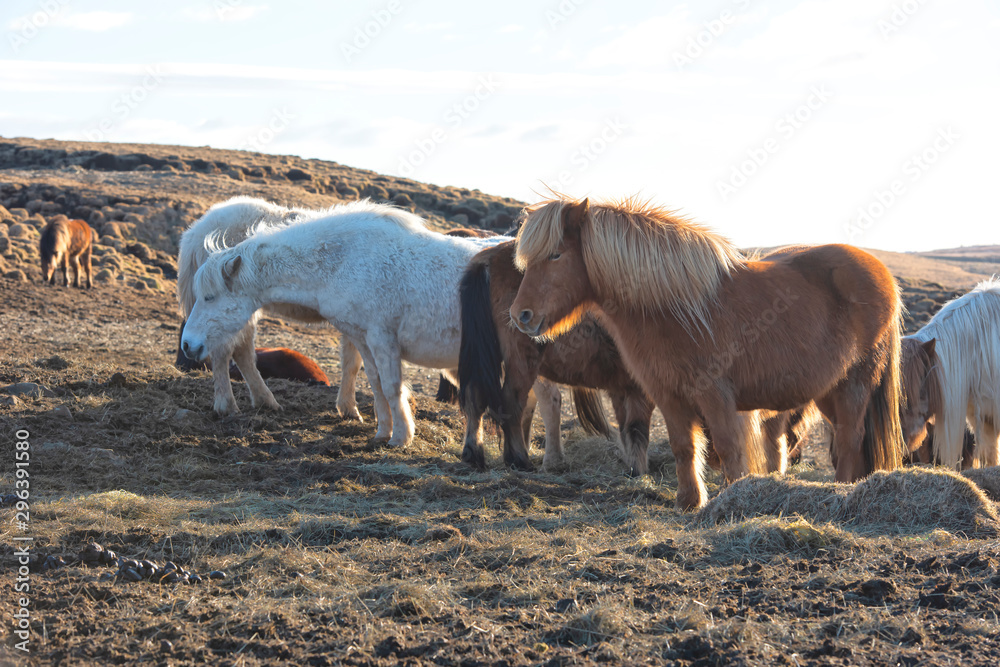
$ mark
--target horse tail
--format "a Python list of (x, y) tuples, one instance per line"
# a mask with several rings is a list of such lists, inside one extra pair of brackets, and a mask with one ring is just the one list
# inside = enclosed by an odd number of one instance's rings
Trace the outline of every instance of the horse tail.
[(458, 404), (459, 398), (458, 388), (447, 378), (443, 374), (439, 376), (439, 384), (435, 398), (437, 401), (453, 405)]
[(589, 434), (602, 436), (609, 440), (613, 439), (611, 430), (598, 390), (582, 387), (572, 387), (572, 393), (576, 414), (583, 429)]
[(459, 291), (461, 311), (461, 336), (458, 373), (459, 385), (459, 398), (462, 405), (483, 405), (496, 417), (503, 413), (501, 377), (503, 366), (503, 357), (493, 311), (488, 267), (482, 263), (474, 262), (466, 270), (460, 282)]
[(870, 398), (864, 419), (864, 434), (862, 440), (862, 449), (868, 473), (880, 470), (890, 471), (899, 468), (906, 450), (900, 418), (901, 386), (901, 322), (899, 317), (892, 323), (889, 333), (883, 337), (881, 354), (886, 358), (886, 365)]

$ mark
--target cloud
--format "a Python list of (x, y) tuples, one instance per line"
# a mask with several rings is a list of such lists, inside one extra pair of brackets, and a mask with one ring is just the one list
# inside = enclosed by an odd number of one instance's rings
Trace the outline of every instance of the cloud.
[(234, 22), (247, 21), (268, 10), (268, 5), (242, 5), (240, 0), (221, 0), (214, 3), (212, 8), (205, 7), (201, 8), (185, 8), (180, 12), (183, 19), (196, 22)]
[(64, 11), (56, 10), (55, 13), (39, 12), (19, 17), (8, 22), (7, 27), (11, 30), (21, 30), (27, 24), (42, 26), (51, 21), (51, 25), (71, 30), (94, 32), (101, 32), (121, 27), (132, 22), (134, 18), (133, 12), (116, 12), (104, 11), (82, 12)]
[(68, 12), (56, 15), (53, 20), (53, 25), (74, 30), (101, 32), (125, 26), (133, 21), (135, 15), (131, 12), (92, 11), (94, 12)]

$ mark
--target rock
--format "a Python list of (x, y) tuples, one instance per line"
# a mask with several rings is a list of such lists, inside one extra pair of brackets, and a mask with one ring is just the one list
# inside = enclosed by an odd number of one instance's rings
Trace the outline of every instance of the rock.
[(0, 205), (0, 220), (8, 219), (13, 217), (11, 214), (4, 206)]
[(122, 388), (126, 388), (129, 386), (129, 382), (127, 378), (124, 374), (120, 372), (115, 372), (109, 379), (107, 383), (108, 387)]
[(313, 176), (310, 173), (298, 168), (294, 168), (286, 171), (286, 177), (292, 181), (305, 181), (312, 180)]
[(225, 579), (227, 576), (225, 572), (219, 571), (212, 571), (207, 575), (209, 579), (220, 580)]
[(463, 213), (458, 214), (454, 215), (450, 218), (453, 222), (459, 226), (465, 226), (469, 224), (469, 219), (467, 215)]
[(140, 164), (134, 168), (133, 171), (152, 171), (153, 169), (152, 165), (146, 164)]
[(68, 407), (64, 405), (60, 405), (51, 410), (48, 414), (53, 417), (57, 417), (71, 421), (73, 420), (73, 416), (71, 411)]
[(113, 281), (117, 274), (106, 268), (104, 268), (97, 272), (94, 277), (95, 281), (103, 283)]
[(11, 226), (8, 230), (8, 236), (11, 238), (31, 238), (35, 235), (37, 230), (30, 226), (24, 223), (18, 223)]
[(401, 192), (396, 192), (392, 198), (392, 202), (401, 207), (410, 207), (413, 203), (411, 199), (408, 194)]
[(4, 395), (6, 396), (0, 396), (0, 406), (13, 407), (17, 408), (20, 404), (20, 401), (14, 396)]
[(20, 382), (6, 386), (3, 391), (11, 396), (52, 397), (56, 394), (44, 386), (35, 383), (29, 382)]
[(28, 278), (24, 272), (20, 270), (12, 270), (4, 274), (5, 278), (19, 282), (28, 282)]
[[(97, 228), (101, 227), (105, 222), (106, 218), (103, 212), (99, 210), (95, 210), (90, 213), (88, 218), (88, 222), (92, 227)], [(107, 234), (107, 232), (102, 231), (102, 234)]]
[(5, 235), (0, 235), (0, 252), (7, 252), (10, 247), (11, 243), (8, 237), (4, 234)]
[(28, 218), (30, 214), (26, 209), (22, 208), (13, 208), (8, 211), (12, 217), (17, 220), (24, 220)]
[(185, 421), (190, 419), (194, 417), (195, 413), (189, 409), (179, 408), (173, 416), (173, 419), (177, 421)]
[(160, 643), (160, 651), (165, 653), (169, 653), (173, 652), (173, 645), (168, 639), (163, 639)]
[(234, 168), (235, 169), (229, 169), (224, 173), (233, 180), (242, 181), (246, 180), (242, 171)]

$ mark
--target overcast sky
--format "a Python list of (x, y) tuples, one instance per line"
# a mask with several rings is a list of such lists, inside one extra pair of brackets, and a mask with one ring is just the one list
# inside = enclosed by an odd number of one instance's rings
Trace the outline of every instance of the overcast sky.
[(153, 3), (104, 0), (4, 0), (0, 7), (0, 135), (213, 146), (319, 158), (443, 185), (458, 185), (535, 202), (545, 183), (573, 195), (615, 196), (639, 193), (712, 225), (742, 245), (842, 242), (893, 250), (917, 250), (1000, 242), (996, 199), (1000, 134), (1000, 4), (994, 1), (942, 0), (723, 0), (698, 3), (511, 0), (501, 3), (419, 0), (337, 2), (209, 0)]

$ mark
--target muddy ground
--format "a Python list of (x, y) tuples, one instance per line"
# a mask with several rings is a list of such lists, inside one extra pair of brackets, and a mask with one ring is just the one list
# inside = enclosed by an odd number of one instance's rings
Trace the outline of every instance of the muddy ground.
[[(22, 531), (13, 505), (0, 507), (1, 664), (388, 664), (995, 665), (1000, 661), (1000, 555), (996, 502), (956, 476), (970, 520), (914, 476), (905, 496), (882, 495), (871, 502), (885, 508), (926, 503), (926, 513), (868, 520), (760, 513), (714, 524), (674, 510), (674, 468), (659, 414), (653, 432), (651, 475), (627, 479), (611, 442), (584, 436), (566, 409), (567, 468), (553, 473), (504, 471), (492, 440), (486, 473), (472, 471), (460, 462), (462, 417), (454, 407), (433, 401), (436, 376), (420, 369), (406, 369), (416, 397), (417, 438), (406, 450), (375, 445), (370, 391), (362, 380), (358, 394), (364, 424), (339, 418), (333, 388), (269, 380), (282, 412), (253, 411), (242, 383), (235, 386), (242, 413), (224, 420), (212, 414), (210, 376), (172, 368), (179, 322), (170, 263), (170, 227), (152, 198), (171, 198), (175, 225), (195, 218), (219, 178), (243, 183), (225, 174), (167, 175), (166, 185), (142, 198), (145, 173), (61, 169), (32, 163), (29, 170), (0, 172), (8, 214), (0, 291), (0, 384), (36, 382), (37, 392), (0, 397), (0, 496), (15, 491), (15, 431), (30, 433), (30, 518)], [(71, 213), (81, 205), (126, 223), (102, 235), (102, 266), (111, 273), (90, 292), (37, 284), (31, 238), (9, 235), (14, 225), (36, 228), (28, 218)], [(258, 344), (295, 347), (317, 360), (335, 383), (339, 373), (335, 331), (264, 320)], [(93, 541), (125, 558), (149, 560), (161, 570), (168, 561), (204, 578), (199, 584), (116, 577), (117, 567), (79, 557)], [(912, 329), (958, 289), (904, 276)], [(811, 434), (805, 460), (788, 474), (796, 485), (831, 481), (824, 433)], [(31, 536), (30, 591), (15, 592), (17, 536)], [(12, 616), (22, 595), (29, 599), (29, 654), (21, 654)], [(16, 199), (35, 186), (32, 211)], [(710, 492), (719, 493), (719, 478), (710, 475)], [(190, 181), (206, 192), (184, 190)], [(739, 505), (753, 510), (755, 497)]]

